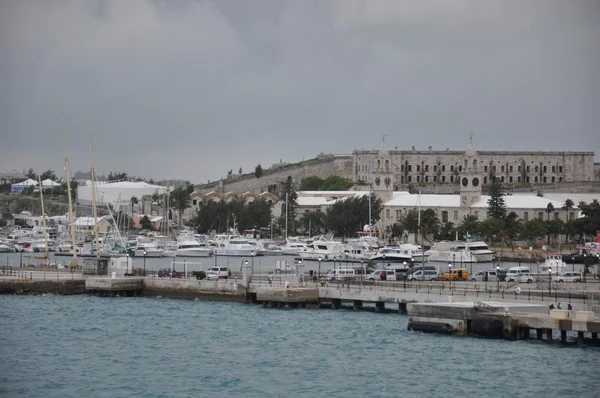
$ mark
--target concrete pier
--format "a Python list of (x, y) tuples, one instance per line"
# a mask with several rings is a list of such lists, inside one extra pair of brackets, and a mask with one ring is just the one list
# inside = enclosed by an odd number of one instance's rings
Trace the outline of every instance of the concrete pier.
[(102, 296), (114, 296), (118, 295), (123, 296), (136, 296), (140, 294), (143, 288), (143, 278), (129, 277), (118, 278), (100, 277), (88, 277), (85, 281), (85, 288), (88, 292)]

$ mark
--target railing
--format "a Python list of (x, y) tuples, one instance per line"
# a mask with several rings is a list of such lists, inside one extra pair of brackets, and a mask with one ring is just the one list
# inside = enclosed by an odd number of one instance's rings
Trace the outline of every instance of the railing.
[(4, 267), (0, 267), (0, 276), (7, 278), (6, 280), (9, 281), (16, 279), (23, 280), (48, 281), (77, 280), (82, 280), (85, 278), (79, 269), (77, 272), (61, 271), (49, 271), (45, 270), (43, 271), (27, 270), (20, 268)]

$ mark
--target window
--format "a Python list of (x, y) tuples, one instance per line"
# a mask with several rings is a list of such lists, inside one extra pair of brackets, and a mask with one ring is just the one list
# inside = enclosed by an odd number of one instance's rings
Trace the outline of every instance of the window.
[(377, 167), (380, 168), (381, 166), (381, 161), (379, 160), (377, 160)]
[(563, 167), (561, 166), (559, 166), (559, 172), (562, 173), (563, 171)]
[(542, 212), (538, 212), (538, 219), (543, 220), (544, 216), (544, 213)]
[(479, 220), (479, 213), (478, 211), (474, 211), (474, 215), (475, 219)]
[(463, 169), (462, 166), (459, 166), (459, 172), (462, 172)]
[(484, 171), (487, 172), (488, 171), (488, 167), (486, 164), (484, 167)]
[(437, 170), (437, 165), (434, 165), (433, 167), (433, 171), (436, 172)]
[(559, 212), (554, 212), (554, 219), (557, 220), (559, 219)]
[(450, 182), (453, 182), (453, 176), (450, 176)]
[(442, 223), (445, 224), (448, 222), (448, 211), (442, 211), (441, 216), (442, 214)]
[(497, 169), (495, 164), (492, 168), (492, 169), (494, 173), (498, 170)]
[(404, 165), (401, 165), (401, 171), (404, 171)]
[(404, 175), (401, 175), (401, 183), (404, 183)]
[(445, 171), (446, 167), (445, 169), (445, 165), (442, 165), (442, 171)]
[(402, 215), (402, 210), (397, 210), (396, 213), (396, 217), (397, 221), (401, 221)]
[(546, 183), (547, 182), (547, 178), (545, 175), (543, 178), (543, 183)]
[(535, 172), (538, 172), (538, 166), (535, 166)]
[(517, 178), (517, 182), (521, 183), (519, 182), (521, 182), (521, 178), (519, 175)]
[(411, 182), (411, 176), (408, 176), (408, 182)]
[(454, 211), (454, 216), (453, 214), (454, 220), (454, 221), (458, 221), (458, 211)]
[(552, 166), (552, 173), (555, 173), (556, 171), (556, 166)]
[(526, 182), (529, 183), (530, 182), (530, 178), (528, 175), (526, 178)]
[(484, 181), (483, 179), (485, 185), (486, 183), (487, 185), (487, 176), (484, 176)]
[(511, 176), (509, 176), (509, 182), (512, 183), (513, 181), (513, 177)]
[(538, 178), (539, 177), (535, 176), (534, 181), (536, 184), (538, 182)]
[(547, 171), (547, 166), (543, 166), (543, 172), (546, 173)]
[(417, 182), (420, 182), (420, 177), (418, 174), (416, 177)]
[(513, 168), (512, 164), (509, 168), (509, 171), (512, 172), (513, 172)]
[(197, 204), (197, 199), (193, 199), (192, 203), (195, 207)]
[(386, 209), (386, 218), (390, 218), (390, 209)]
[(412, 170), (412, 165), (408, 165), (408, 171), (411, 172)]
[(501, 166), (501, 172), (504, 172), (505, 169), (504, 166)]
[(445, 183), (445, 178), (447, 177), (443, 176), (441, 178), (443, 183), (444, 181)]
[(454, 165), (451, 165), (450, 167), (450, 171), (453, 172), (454, 170)]
[(521, 172), (521, 166), (518, 166), (518, 172)]
[(434, 175), (433, 178), (433, 182), (437, 182), (437, 176)]
[(425, 182), (428, 182), (428, 176), (425, 176)]
[(529, 219), (529, 214), (528, 212), (524, 212), (524, 217), (523, 215), (524, 221), (528, 221)]
[(504, 176), (501, 176), (501, 182), (504, 182)]
[(425, 171), (428, 172), (429, 170), (429, 166), (427, 165), (425, 165)]
[(527, 166), (526, 170), (529, 174), (530, 170), (530, 166)]
[(551, 178), (551, 180), (554, 184), (555, 180), (555, 177), (553, 176)]
[(417, 172), (420, 172), (420, 165), (417, 165), (417, 170), (416, 168)]
[(570, 212), (569, 215), (569, 220), (573, 220), (575, 218), (575, 214), (574, 212)]
[(388, 170), (389, 168), (389, 160), (385, 160), (385, 169)]

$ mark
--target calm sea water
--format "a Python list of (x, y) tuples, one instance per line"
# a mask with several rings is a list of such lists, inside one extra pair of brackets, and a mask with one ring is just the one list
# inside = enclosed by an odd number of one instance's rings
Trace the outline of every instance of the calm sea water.
[(404, 315), (340, 310), (269, 309), (253, 305), (158, 298), (102, 298), (90, 296), (0, 296), (0, 396), (15, 397), (387, 397), (410, 396), (445, 397), (535, 397), (597, 397), (600, 390), (600, 350), (532, 341), (520, 342), (425, 334), (406, 331), (407, 319)]

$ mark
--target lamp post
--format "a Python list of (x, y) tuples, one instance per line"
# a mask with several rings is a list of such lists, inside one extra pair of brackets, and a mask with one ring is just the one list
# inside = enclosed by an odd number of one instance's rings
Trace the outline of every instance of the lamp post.
[(404, 273), (403, 282), (404, 290), (406, 287), (406, 271), (407, 263), (405, 260), (403, 263), (404, 269)]
[(319, 255), (318, 260), (318, 274), (319, 280), (321, 276), (320, 271), (322, 258)]
[(254, 268), (254, 259), (255, 253), (253, 250), (251, 253), (252, 264), (252, 268)]
[[(583, 256), (584, 272), (585, 274), (585, 269), (587, 265), (586, 260), (586, 253), (584, 253)], [(573, 264), (573, 271), (574, 269), (574, 262)]]
[(298, 271), (302, 269), (301, 267), (302, 265), (302, 259), (299, 259), (298, 261), (298, 265), (296, 274), (298, 278), (298, 281), (300, 281), (300, 275)]
[(453, 278), (452, 271), (452, 264), (450, 263), (448, 264), (449, 276), (449, 282), (450, 290), (452, 293), (452, 276)]
[(496, 272), (497, 284), (497, 289), (499, 293), (499, 286), (500, 278), (499, 271), (500, 267), (498, 264), (496, 268), (497, 274)]
[(144, 251), (144, 273), (143, 271), (144, 278), (146, 275), (146, 257), (147, 253), (148, 252)]
[(384, 252), (383, 257), (383, 265), (385, 269), (386, 266), (385, 262), (386, 260), (386, 256)]
[(551, 275), (552, 271), (550, 267), (548, 268), (549, 282), (549, 293), (551, 296)]

